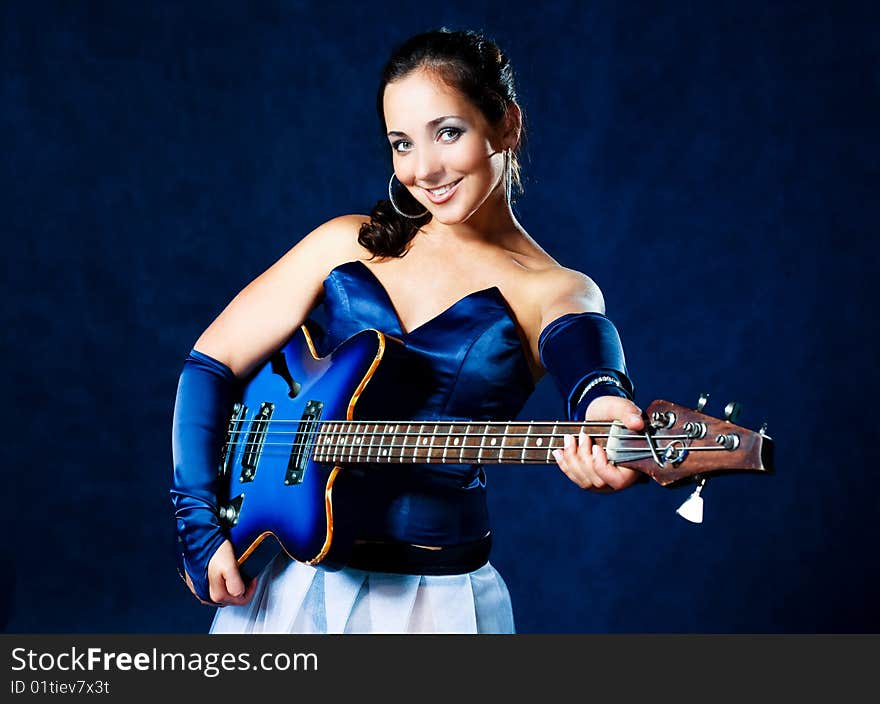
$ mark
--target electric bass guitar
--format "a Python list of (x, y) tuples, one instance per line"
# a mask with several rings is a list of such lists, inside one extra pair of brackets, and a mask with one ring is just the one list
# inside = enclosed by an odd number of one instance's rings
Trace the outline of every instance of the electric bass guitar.
[(240, 399), (232, 409), (219, 466), (220, 480), (219, 510), (243, 573), (251, 575), (281, 548), (294, 560), (335, 570), (346, 564), (353, 540), (353, 525), (341, 507), (346, 472), (366, 463), (555, 464), (551, 451), (561, 447), (564, 434), (577, 434), (581, 428), (606, 450), (610, 461), (643, 472), (664, 487), (695, 478), (701, 485), (709, 472), (767, 472), (772, 470), (772, 441), (763, 428), (757, 433), (734, 424), (737, 408), (729, 404), (724, 421), (701, 413), (706, 397), (701, 397), (697, 411), (657, 399), (646, 408), (646, 431), (632, 432), (619, 422), (524, 421), (508, 422), (422, 421), (406, 420), (406, 408), (397, 408), (397, 421), (387, 416), (389, 394), (397, 400), (413, 394), (411, 369), (402, 343), (378, 331), (366, 329), (345, 340), (331, 354), (320, 358), (307, 327), (303, 325), (287, 344), (245, 380)]

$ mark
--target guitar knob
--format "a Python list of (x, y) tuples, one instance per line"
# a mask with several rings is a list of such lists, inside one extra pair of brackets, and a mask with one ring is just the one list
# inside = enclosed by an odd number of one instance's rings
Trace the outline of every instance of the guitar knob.
[(725, 407), (724, 412), (725, 420), (734, 423), (738, 418), (742, 409), (742, 405), (735, 401), (730, 401)]
[(671, 428), (675, 424), (676, 418), (675, 413), (671, 411), (656, 411), (652, 413), (650, 424), (653, 429)]
[(237, 520), (237, 509), (232, 505), (226, 505), (228, 506), (220, 505), (218, 511), (220, 519), (233, 526)]
[(703, 409), (708, 401), (709, 395), (708, 393), (701, 393), (698, 400), (696, 408), (697, 412), (702, 412)]

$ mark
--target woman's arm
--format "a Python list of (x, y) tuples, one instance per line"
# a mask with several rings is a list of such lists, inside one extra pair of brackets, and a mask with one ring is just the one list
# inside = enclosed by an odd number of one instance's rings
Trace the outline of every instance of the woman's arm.
[(357, 243), (357, 235), (360, 224), (370, 219), (363, 215), (345, 215), (329, 220), (308, 234), (267, 270), (244, 288), (228, 305), (196, 341), (194, 349), (227, 365), (238, 378), (244, 377), (289, 339), (319, 301), (323, 292), (322, 283), (330, 271), (339, 264), (369, 255), (368, 251)]
[[(581, 331), (563, 336), (561, 342), (557, 340), (554, 352), (557, 359), (562, 355), (567, 357), (566, 362), (576, 369), (582, 356), (585, 375), (591, 372), (589, 360), (596, 352), (577, 349), (575, 344), (590, 340), (604, 347), (600, 356), (607, 360), (619, 352), (621, 363), (614, 366), (622, 367), (622, 350), (613, 325), (604, 317), (605, 305), (601, 290), (589, 277), (579, 272), (559, 267), (545, 273), (541, 291), (537, 299), (540, 303), (540, 317), (539, 340), (550, 325), (566, 316), (572, 316), (571, 323), (582, 327)], [(577, 436), (565, 436), (563, 449), (554, 451), (554, 456), (563, 472), (580, 487), (597, 491), (619, 490), (633, 484), (641, 474), (626, 467), (609, 464), (605, 450), (582, 432)], [(576, 397), (570, 404), (573, 414), (586, 420), (601, 421), (621, 420), (630, 430), (638, 431), (644, 428), (641, 411), (630, 399), (631, 388), (626, 388), (628, 381), (620, 368), (621, 375), (609, 371), (610, 383), (604, 383), (602, 378), (593, 377), (598, 384), (589, 389), (581, 402)], [(535, 343), (540, 361), (545, 362), (536, 339)]]

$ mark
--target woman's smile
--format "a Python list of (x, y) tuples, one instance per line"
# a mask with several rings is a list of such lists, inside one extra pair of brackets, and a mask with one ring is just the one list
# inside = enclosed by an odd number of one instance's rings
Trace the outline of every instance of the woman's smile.
[(458, 185), (462, 179), (460, 178), (457, 180), (443, 186), (433, 189), (422, 189), (432, 203), (437, 204), (443, 203), (451, 199), (457, 190)]

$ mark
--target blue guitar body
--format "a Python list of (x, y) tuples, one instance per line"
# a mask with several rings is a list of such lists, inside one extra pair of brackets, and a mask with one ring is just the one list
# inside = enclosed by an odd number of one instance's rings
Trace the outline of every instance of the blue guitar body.
[(220, 468), (222, 490), (218, 507), (243, 572), (252, 577), (280, 548), (297, 561), (337, 570), (346, 563), (351, 545), (355, 511), (336, 509), (345, 499), (345, 472), (340, 467), (311, 461), (318, 422), (352, 419), (355, 405), (393, 342), (377, 330), (364, 330), (345, 341), (329, 355), (320, 359), (305, 325), (288, 343), (245, 381), (240, 401), (234, 406)]

